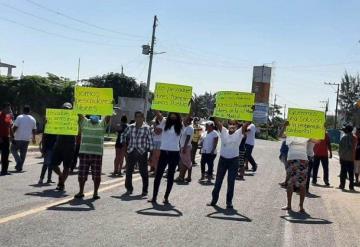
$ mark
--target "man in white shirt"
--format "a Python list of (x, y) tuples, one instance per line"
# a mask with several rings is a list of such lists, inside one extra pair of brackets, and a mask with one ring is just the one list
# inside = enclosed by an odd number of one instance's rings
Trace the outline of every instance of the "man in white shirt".
[(206, 122), (206, 131), (201, 139), (202, 146), (201, 153), (201, 177), (200, 181), (205, 179), (205, 166), (207, 163), (208, 167), (208, 179), (210, 182), (212, 178), (213, 180), (213, 173), (214, 161), (216, 157), (217, 152), (216, 152), (218, 141), (218, 133), (214, 130), (215, 126), (214, 122), (213, 121), (210, 121)]
[(232, 202), (234, 191), (235, 181), (237, 173), (239, 166), (239, 147), (243, 137), (243, 132), (242, 128), (237, 129), (237, 125), (235, 121), (229, 121), (229, 130), (224, 127), (220, 121), (216, 121), (217, 126), (220, 133), (221, 143), (220, 157), (217, 171), (215, 184), (214, 188), (212, 192), (212, 201), (207, 206), (216, 206), (221, 188), (223, 180), (228, 171), (228, 183), (226, 200), (227, 208), (232, 210), (233, 206)]
[(34, 145), (36, 142), (35, 138), (36, 130), (36, 120), (30, 114), (30, 107), (26, 104), (23, 109), (23, 114), (18, 116), (14, 122), (12, 138), (11, 152), (16, 162), (16, 166), (15, 167), (16, 171), (20, 172), (22, 171), (27, 152), (30, 139), (31, 139)]
[(255, 172), (256, 172), (257, 168), (257, 164), (254, 159), (252, 155), (253, 150), (255, 145), (255, 141), (256, 127), (253, 123), (249, 122), (248, 125), (247, 131), (246, 133), (247, 137), (245, 145), (246, 152), (245, 156), (246, 158), (246, 169), (248, 168), (247, 164), (249, 161), (252, 166), (252, 171)]

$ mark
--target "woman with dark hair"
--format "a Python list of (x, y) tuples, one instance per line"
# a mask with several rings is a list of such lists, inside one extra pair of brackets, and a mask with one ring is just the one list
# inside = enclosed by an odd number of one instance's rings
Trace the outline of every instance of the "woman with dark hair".
[(123, 145), (120, 141), (121, 134), (123, 133), (128, 126), (127, 123), (127, 119), (126, 115), (123, 115), (121, 118), (121, 123), (118, 129), (117, 130), (118, 134), (115, 146), (116, 152), (116, 154), (114, 162), (114, 171), (112, 175), (115, 176), (122, 176), (122, 172), (121, 172), (123, 164), (126, 151), (126, 145)]
[(156, 203), (160, 184), (165, 170), (168, 165), (167, 187), (166, 192), (164, 198), (164, 204), (169, 204), (168, 198), (170, 194), (173, 184), (174, 180), (174, 176), (176, 168), (179, 163), (180, 153), (179, 154), (180, 148), (179, 143), (183, 127), (181, 119), (180, 114), (176, 113), (169, 113), (169, 114), (166, 120), (164, 129), (162, 135), (160, 150), (160, 155), (155, 177), (154, 184), (153, 198), (148, 202)]

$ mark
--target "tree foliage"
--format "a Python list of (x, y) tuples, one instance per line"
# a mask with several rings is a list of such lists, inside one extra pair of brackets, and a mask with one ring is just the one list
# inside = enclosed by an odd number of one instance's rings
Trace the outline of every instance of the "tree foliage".
[(341, 81), (339, 97), (339, 105), (341, 110), (345, 115), (345, 121), (349, 122), (350, 121), (354, 121), (354, 115), (356, 108), (355, 104), (360, 98), (360, 78), (358, 73), (356, 76), (352, 76), (346, 72), (345, 73)]
[(210, 92), (205, 92), (205, 94), (201, 95), (197, 95), (195, 94), (193, 98), (192, 109), (193, 114), (194, 116), (203, 118), (211, 116), (214, 110), (215, 102), (215, 94), (209, 93)]
[[(88, 86), (102, 88), (113, 88), (114, 94), (114, 99), (117, 104), (118, 97), (130, 97), (145, 98), (146, 90), (146, 85), (142, 83), (138, 84), (135, 79), (136, 78), (126, 76), (126, 75), (118, 73), (110, 73), (100, 76), (96, 76), (89, 79), (85, 84), (85, 86)], [(151, 99), (151, 94), (150, 97)]]

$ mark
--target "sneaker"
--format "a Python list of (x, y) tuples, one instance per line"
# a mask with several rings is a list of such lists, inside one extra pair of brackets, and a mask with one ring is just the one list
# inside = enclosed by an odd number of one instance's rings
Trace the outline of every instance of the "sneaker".
[(125, 194), (126, 195), (130, 195), (134, 192), (131, 190), (127, 190)]
[(177, 177), (174, 181), (174, 182), (181, 183), (185, 182), (185, 180), (183, 178), (179, 177)]
[(202, 175), (200, 179), (201, 180), (205, 180), (205, 175)]
[(350, 187), (349, 190), (351, 191), (355, 191), (354, 187)]
[(48, 180), (47, 181), (48, 184), (52, 183), (56, 183), (54, 182), (50, 179)]
[(252, 167), (252, 171), (255, 172), (257, 171), (257, 166), (258, 168), (257, 164)]
[(216, 205), (217, 204), (213, 201), (210, 201), (212, 202), (205, 204), (208, 206), (210, 206), (215, 207)]
[(43, 183), (43, 179), (40, 179), (38, 182), (39, 185), (42, 185)]
[(226, 208), (229, 209), (233, 209), (234, 208), (232, 203), (228, 203), (230, 204), (227, 204)]
[(62, 185), (58, 184), (58, 187), (57, 185), (56, 190), (60, 191), (64, 191), (65, 189), (65, 185)]
[(189, 183), (193, 180), (190, 178), (186, 178), (185, 181)]
[(328, 188), (330, 185), (330, 183), (326, 182), (325, 184)]
[(84, 195), (83, 193), (79, 193), (75, 195), (74, 198), (77, 199), (81, 199), (85, 196)]
[(143, 197), (147, 197), (148, 196), (148, 192), (142, 192), (141, 196)]

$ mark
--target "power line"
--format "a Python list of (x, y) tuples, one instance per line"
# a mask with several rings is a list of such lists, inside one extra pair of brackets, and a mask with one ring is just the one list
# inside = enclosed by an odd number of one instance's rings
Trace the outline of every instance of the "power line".
[(83, 43), (90, 44), (105, 46), (118, 47), (134, 47), (132, 46), (122, 46), (111, 44), (98, 42), (94, 41), (84, 40), (67, 36), (64, 35), (51, 32), (28, 25), (23, 24), (13, 20), (3, 17), (0, 16), (0, 20), (1, 20), (14, 24), (39, 32), (58, 37), (64, 39), (75, 41)]
[(36, 2), (31, 0), (26, 0), (27, 2), (47, 11), (52, 13), (63, 17), (82, 24), (85, 25), (101, 30), (113, 33), (117, 33), (116, 34), (130, 37), (135, 38), (144, 38), (143, 36), (125, 33), (123, 32), (119, 32), (119, 31), (104, 27), (93, 24), (77, 18), (71, 16), (56, 10), (54, 10)]
[(8, 8), (16, 11), (25, 15), (27, 15), (40, 20), (56, 25), (62, 27), (76, 31), (101, 37), (116, 39), (121, 39), (118, 37), (110, 37), (102, 34), (96, 33), (89, 31), (84, 30), (74, 27), (64, 24), (39, 16), (35, 15), (31, 13), (20, 9), (13, 6), (9, 5), (5, 3), (0, 3), (0, 5), (2, 5)]

